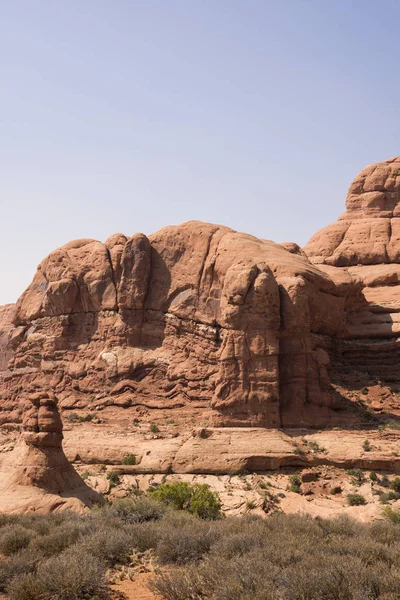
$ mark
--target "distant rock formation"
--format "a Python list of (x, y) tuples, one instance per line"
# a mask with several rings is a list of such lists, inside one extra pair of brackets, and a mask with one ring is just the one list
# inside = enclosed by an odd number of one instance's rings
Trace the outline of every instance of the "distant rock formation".
[(214, 424), (277, 427), (322, 426), (344, 423), (354, 418), (345, 401), (331, 386), (336, 373), (355, 368), (369, 369), (378, 375), (397, 378), (398, 293), (399, 257), (400, 158), (366, 168), (350, 187), (346, 212), (337, 222), (315, 235), (303, 250), (293, 243), (280, 245), (223, 227), (199, 222), (168, 227), (148, 237), (139, 233), (130, 238), (118, 233), (103, 243), (91, 240), (74, 241), (51, 253), (40, 265), (32, 283), (17, 302), (10, 340), (12, 355), (0, 378), (3, 422), (22, 412), (21, 399), (50, 388), (58, 399), (60, 407), (68, 409), (112, 405), (170, 408), (187, 405), (212, 407)]

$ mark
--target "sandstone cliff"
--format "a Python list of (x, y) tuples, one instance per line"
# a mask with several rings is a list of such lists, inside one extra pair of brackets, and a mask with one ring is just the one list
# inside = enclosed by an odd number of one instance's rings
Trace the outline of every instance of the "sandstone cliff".
[(361, 369), (389, 382), (396, 382), (400, 380), (399, 366), (400, 362), (399, 342), (400, 318), (400, 157), (366, 167), (355, 179), (351, 185), (347, 196), (345, 213), (336, 222), (315, 234), (304, 249), (311, 261), (341, 288), (359, 288), (361, 292), (357, 299), (353, 297), (346, 310), (346, 327), (336, 344), (336, 370), (347, 371)]
[(302, 251), (296, 244), (277, 244), (220, 226), (197, 222), (168, 227), (148, 237), (139, 233), (130, 238), (118, 233), (103, 243), (89, 239), (74, 241), (51, 253), (39, 266), (34, 279), (15, 307), (14, 325), (6, 348), (0, 329), (0, 353), (2, 422), (19, 419), (23, 400), (30, 400), (40, 389), (53, 390), (63, 410), (106, 406), (162, 408), (166, 409), (187, 406), (211, 408), (213, 425), (259, 425), (269, 427), (323, 426), (342, 423), (357, 418), (347, 402), (331, 385), (340, 374), (356, 369), (367, 369), (377, 376), (397, 380), (398, 348), (398, 287), (400, 247), (398, 222), (400, 193), (400, 158), (366, 168), (352, 183), (347, 200), (347, 210), (337, 222), (316, 234)]
[(14, 328), (10, 339), (15, 353), (9, 363), (3, 391), (3, 406), (14, 410), (19, 396), (27, 397), (43, 387), (55, 390), (62, 408), (80, 408), (95, 400), (98, 405), (177, 407), (190, 403), (213, 407), (215, 423), (257, 424), (273, 427), (285, 425), (320, 424), (337, 419), (334, 410), (342, 407), (329, 388), (329, 342), (340, 334), (344, 326), (344, 307), (348, 290), (342, 291), (301, 253), (291, 253), (282, 246), (222, 227), (198, 222), (190, 222), (177, 227), (168, 227), (149, 237), (138, 234), (129, 239), (121, 235), (113, 236), (103, 244), (92, 240), (79, 240), (56, 250), (42, 262), (32, 283), (17, 303)]

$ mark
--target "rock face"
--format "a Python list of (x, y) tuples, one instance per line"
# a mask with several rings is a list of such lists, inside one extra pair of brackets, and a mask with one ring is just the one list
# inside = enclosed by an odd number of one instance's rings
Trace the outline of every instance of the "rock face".
[(341, 288), (360, 288), (359, 297), (353, 297), (346, 310), (346, 327), (336, 344), (336, 369), (347, 370), (361, 369), (389, 381), (400, 381), (400, 349), (399, 344), (400, 320), (400, 192), (400, 157), (366, 167), (355, 179), (351, 185), (347, 196), (345, 213), (336, 222), (315, 234), (304, 249), (309, 259), (330, 277)]
[(8, 362), (12, 355), (12, 351), (9, 342), (9, 334), (13, 326), (13, 320), (15, 313), (15, 306), (11, 304), (7, 304), (9, 305), (0, 306), (0, 374), (7, 369)]
[[(303, 250), (293, 243), (280, 245), (216, 225), (194, 222), (163, 229), (149, 237), (139, 233), (130, 238), (118, 233), (103, 243), (89, 239), (74, 241), (53, 252), (39, 266), (34, 279), (15, 307), (14, 326), (9, 336), (13, 353), (1, 378), (2, 421), (15, 420), (22, 411), (21, 401), (45, 389), (53, 391), (62, 409), (90, 408), (105, 406), (171, 408), (189, 405), (212, 408), (213, 425), (238, 425), (275, 427), (324, 426), (351, 420), (345, 401), (330, 386), (338, 371), (366, 367), (382, 377), (392, 375), (399, 362), (397, 346), (399, 304), (400, 234), (400, 158), (366, 168), (350, 186), (346, 211), (338, 221), (315, 235)], [(0, 347), (4, 357), (11, 350)]]
[(4, 406), (15, 407), (19, 396), (45, 388), (54, 390), (63, 409), (113, 404), (121, 406), (176, 407), (189, 403), (212, 407), (216, 424), (232, 424), (278, 426), (336, 422), (338, 417), (334, 409), (342, 408), (329, 388), (327, 343), (345, 326), (343, 308), (346, 298), (328, 276), (310, 263), (295, 246), (288, 251), (282, 246), (222, 227), (198, 222), (190, 222), (177, 227), (168, 227), (149, 237), (139, 234), (129, 238), (117, 234), (103, 243), (85, 239), (73, 242), (52, 253), (42, 262), (32, 283), (17, 303), (11, 341), (15, 353), (9, 363), (3, 391)]

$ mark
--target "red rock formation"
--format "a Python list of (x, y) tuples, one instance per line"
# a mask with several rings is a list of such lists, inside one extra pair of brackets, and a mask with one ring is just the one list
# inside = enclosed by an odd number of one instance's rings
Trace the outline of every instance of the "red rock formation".
[(359, 288), (359, 297), (352, 296), (346, 308), (346, 325), (336, 344), (337, 369), (350, 371), (356, 369), (366, 371), (388, 381), (399, 381), (400, 348), (398, 341), (400, 330), (400, 227), (400, 157), (366, 167), (355, 179), (351, 185), (347, 196), (345, 212), (338, 221), (315, 234), (304, 249), (309, 259), (323, 271), (342, 289)]
[(212, 407), (215, 424), (278, 426), (322, 426), (350, 420), (345, 403), (330, 387), (336, 370), (368, 367), (371, 371), (386, 377), (398, 364), (397, 344), (399, 296), (398, 291), (400, 246), (397, 229), (400, 194), (400, 158), (366, 168), (350, 187), (346, 212), (337, 222), (315, 235), (303, 251), (295, 243), (279, 245), (220, 226), (194, 222), (163, 229), (148, 238), (141, 233), (128, 238), (118, 233), (103, 243), (91, 240), (77, 240), (53, 252), (41, 263), (31, 285), (18, 301), (10, 337), (13, 353), (0, 385), (4, 420), (15, 420), (14, 408), (21, 410), (20, 393), (33, 394), (49, 388), (57, 395), (62, 409), (115, 405), (172, 408), (186, 405)]
[(77, 408), (95, 404), (128, 406), (142, 404), (151, 407), (177, 407), (188, 403), (214, 407), (215, 423), (271, 426), (321, 424), (339, 420), (333, 409), (342, 407), (331, 393), (328, 374), (330, 339), (336, 336), (344, 325), (345, 296), (326, 275), (312, 265), (300, 251), (291, 253), (279, 245), (222, 227), (198, 222), (190, 222), (177, 227), (168, 227), (149, 237), (138, 234), (129, 239), (122, 235), (113, 236), (103, 244), (89, 239), (72, 242), (50, 254), (40, 265), (32, 283), (18, 302), (11, 340), (14, 349), (3, 391), (6, 406), (16, 406), (19, 389), (31, 393), (45, 388), (55, 390), (62, 408)]
[(79, 511), (83, 511), (87, 507), (104, 502), (103, 498), (92, 489), (87, 486), (66, 458), (62, 448), (62, 424), (57, 407), (57, 399), (49, 392), (43, 391), (31, 395), (22, 403), (23, 415), (22, 433), (14, 450), (2, 461), (0, 471), (0, 504), (2, 512), (51, 512), (55, 510), (68, 508)]
[(15, 305), (9, 304), (8, 305), (0, 306), (0, 374), (7, 370), (7, 366), (12, 354), (11, 348), (9, 342), (9, 334), (13, 326), (13, 321), (15, 313)]

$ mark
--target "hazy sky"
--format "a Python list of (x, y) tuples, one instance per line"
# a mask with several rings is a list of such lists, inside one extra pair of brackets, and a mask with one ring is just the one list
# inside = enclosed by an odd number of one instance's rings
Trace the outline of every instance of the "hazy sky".
[(221, 223), (277, 242), (293, 240), (303, 245), (315, 231), (332, 221), (342, 212), (349, 181), (367, 164), (400, 154), (400, 108), (399, 43), (400, 4), (395, 0), (103, 0), (0, 0), (0, 226), (0, 303), (14, 302), (30, 281), (38, 264), (51, 250), (74, 238), (89, 237), (104, 240), (112, 233), (151, 233), (164, 226), (192, 219)]

